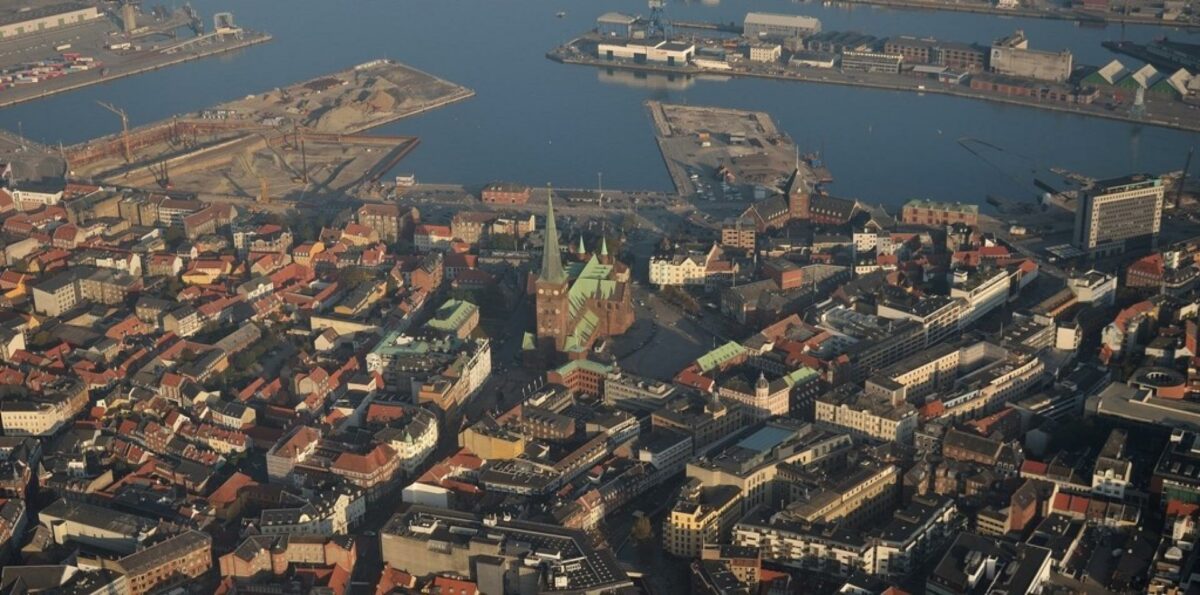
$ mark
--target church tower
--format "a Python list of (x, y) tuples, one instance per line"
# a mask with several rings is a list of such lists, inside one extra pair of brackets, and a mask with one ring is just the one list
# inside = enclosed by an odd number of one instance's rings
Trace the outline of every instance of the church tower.
[(548, 351), (562, 352), (568, 332), (569, 306), (568, 297), (569, 281), (562, 264), (551, 193), (548, 199), (548, 207), (541, 270), (535, 283), (536, 295), (536, 334), (539, 346)]
[(809, 180), (805, 179), (805, 174), (801, 171), (799, 152), (797, 147), (796, 152), (796, 163), (792, 174), (786, 185), (786, 197), (789, 209), (789, 219), (806, 221), (811, 219), (811, 197), (814, 190)]

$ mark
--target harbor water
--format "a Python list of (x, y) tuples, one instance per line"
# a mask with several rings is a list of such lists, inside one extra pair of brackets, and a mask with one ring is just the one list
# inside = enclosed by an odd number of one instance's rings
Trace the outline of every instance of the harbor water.
[[(1032, 179), (1054, 166), (1097, 177), (1181, 169), (1189, 147), (1199, 143), (1200, 134), (945, 96), (764, 80), (646, 76), (555, 63), (543, 57), (546, 51), (590, 28), (603, 11), (647, 14), (645, 1), (513, 0), (254, 0), (199, 0), (192, 3), (204, 15), (229, 9), (241, 26), (272, 33), (275, 41), (216, 58), (193, 62), (0, 110), (0, 126), (47, 143), (72, 143), (119, 130), (119, 122), (95, 102), (106, 101), (125, 108), (135, 126), (385, 56), (475, 89), (475, 98), (375, 130), (380, 133), (420, 136), (421, 144), (397, 169), (415, 173), (419, 181), (474, 184), (497, 180), (579, 187), (595, 186), (600, 171), (606, 188), (670, 190), (670, 181), (654, 141), (644, 100), (764, 110), (807, 151), (819, 152), (835, 176), (834, 194), (892, 206), (914, 197), (982, 203), (988, 194), (1021, 200), (1037, 195)], [(982, 43), (1022, 28), (1037, 49), (1071, 49), (1078, 63), (1101, 65), (1116, 57), (1099, 45), (1106, 40), (1146, 41), (1164, 35), (1200, 43), (1200, 36), (1179, 30), (1141, 26), (1082, 27), (1073, 22), (767, 0), (722, 1), (718, 3), (668, 3), (668, 19), (738, 23), (749, 10), (818, 16), (825, 30), (853, 30), (882, 37), (903, 34)]]

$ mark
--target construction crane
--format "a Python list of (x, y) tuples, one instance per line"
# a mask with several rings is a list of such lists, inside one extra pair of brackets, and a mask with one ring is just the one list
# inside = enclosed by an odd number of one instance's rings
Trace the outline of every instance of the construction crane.
[(156, 182), (162, 189), (170, 189), (173, 187), (170, 179), (168, 160), (164, 160), (157, 164), (150, 164), (146, 169), (153, 175)]
[(127, 113), (122, 109), (116, 107), (109, 103), (97, 101), (99, 105), (117, 115), (121, 120), (122, 130), (121, 135), (122, 144), (124, 153), (124, 157), (127, 163), (131, 163), (133, 159), (129, 134), (129, 130)]
[(259, 174), (252, 164), (250, 160), (243, 155), (238, 158), (240, 164), (249, 174), (257, 179), (259, 183), (259, 193), (257, 197), (257, 202), (264, 204), (270, 203), (268, 180), (265, 177)]
[(665, 16), (666, 0), (648, 0), (648, 6), (650, 13), (646, 29), (646, 38), (649, 39), (653, 38), (657, 35), (661, 35), (664, 40), (670, 36), (669, 25)]

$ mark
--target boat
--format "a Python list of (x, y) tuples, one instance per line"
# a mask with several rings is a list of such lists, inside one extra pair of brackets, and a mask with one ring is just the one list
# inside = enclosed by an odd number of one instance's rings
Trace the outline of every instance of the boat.
[(558, 11), (560, 12), (556, 13), (557, 18), (563, 18), (568, 14), (564, 11)]

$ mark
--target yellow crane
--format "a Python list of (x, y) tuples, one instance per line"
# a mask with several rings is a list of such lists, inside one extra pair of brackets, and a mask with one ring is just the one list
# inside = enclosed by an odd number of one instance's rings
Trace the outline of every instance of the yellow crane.
[(252, 155), (249, 160), (243, 155), (238, 157), (239, 163), (242, 168), (246, 170), (249, 174), (257, 179), (259, 183), (259, 193), (256, 200), (260, 203), (265, 204), (270, 203), (268, 179), (258, 173), (251, 163)]
[(133, 160), (133, 157), (131, 148), (127, 113), (123, 110), (109, 103), (105, 102), (97, 101), (99, 105), (117, 115), (121, 120), (122, 130), (121, 137), (125, 161), (130, 164)]

